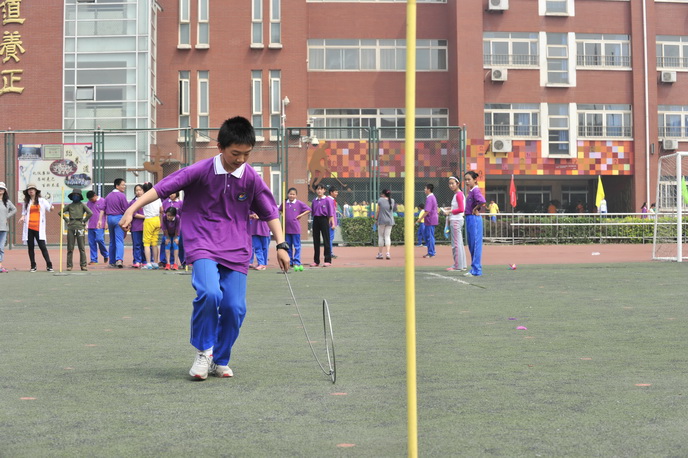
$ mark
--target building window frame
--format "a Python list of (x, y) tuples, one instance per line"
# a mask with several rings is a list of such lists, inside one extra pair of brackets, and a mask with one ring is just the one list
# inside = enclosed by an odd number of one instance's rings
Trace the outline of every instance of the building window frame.
[(538, 33), (516, 32), (483, 32), (483, 64), (485, 68), (489, 68), (498, 66), (502, 67), (517, 68), (537, 68), (539, 64)]
[(264, 48), (263, 27), (263, 4), (262, 0), (251, 0), (252, 6), (251, 41), (250, 48)]
[(181, 49), (187, 49), (191, 48), (191, 39), (190, 20), (191, 0), (179, 0), (179, 25), (178, 29), (179, 33), (177, 48)]
[(576, 34), (576, 47), (577, 51), (576, 56), (578, 69), (605, 69), (616, 68), (631, 69), (631, 49), (630, 36), (626, 35), (598, 34)]
[(281, 70), (269, 70), (269, 96), (270, 118), (270, 139), (273, 140), (277, 139), (276, 135), (272, 135), (281, 127), (281, 108), (282, 104), (281, 99)]
[[(688, 68), (688, 36), (679, 36), (657, 35), (656, 40), (656, 50), (657, 70), (670, 69), (684, 70)], [(668, 50), (675, 48), (673, 52), (668, 52)]]
[[(308, 52), (308, 71), (405, 71), (406, 59), (406, 40), (402, 39), (309, 39), (307, 44)], [(417, 55), (417, 71), (448, 71), (448, 40), (420, 39), (416, 41)]]
[[(264, 125), (263, 120), (263, 109), (262, 105), (263, 95), (263, 83), (262, 70), (251, 70), (251, 96), (252, 124), (258, 133), (262, 134)], [(263, 141), (265, 137), (261, 135), (256, 137), (258, 141)]]
[(661, 138), (670, 138), (683, 139), (688, 138), (688, 106), (672, 105), (658, 105), (658, 136)]
[(191, 71), (179, 71), (179, 80), (178, 84), (179, 88), (178, 113), (178, 121), (180, 129), (190, 128), (190, 105)]
[[(379, 129), (380, 140), (403, 140), (405, 136), (405, 110), (401, 108), (343, 108), (339, 109), (331, 108), (309, 109), (308, 113), (315, 131), (320, 138), (328, 140), (366, 140), (370, 129)], [(448, 140), (448, 132), (449, 110), (445, 108), (416, 108), (416, 138), (420, 140), (430, 139), (435, 140)]]
[(545, 123), (543, 130), (547, 136), (543, 139), (542, 152), (542, 157), (549, 157), (566, 158), (575, 157), (576, 153), (576, 149), (572, 146), (576, 144), (577, 139), (575, 130), (571, 130), (572, 109), (575, 114), (575, 108), (574, 104), (553, 104), (542, 103), (543, 120)]
[(209, 30), (210, 14), (209, 10), (210, 4), (210, 0), (198, 0), (198, 10), (197, 33), (197, 41), (195, 47), (197, 49), (208, 49), (209, 47), (210, 34)]
[(209, 141), (210, 115), (210, 92), (209, 71), (206, 70), (197, 72), (197, 117), (197, 128), (199, 129), (197, 137), (197, 141)]
[(538, 8), (540, 16), (575, 16), (575, 5), (574, 0), (538, 0)]
[(617, 139), (621, 138), (628, 139), (632, 139), (632, 110), (630, 105), (577, 104), (578, 134), (578, 138), (596, 139), (601, 138)]
[(270, 0), (270, 6), (269, 37), (269, 48), (276, 49), (282, 49), (281, 11), (282, 7), (281, 0)]
[(484, 110), (485, 114), (485, 138), (503, 137), (529, 139), (541, 138), (540, 127), (540, 104), (485, 104)]

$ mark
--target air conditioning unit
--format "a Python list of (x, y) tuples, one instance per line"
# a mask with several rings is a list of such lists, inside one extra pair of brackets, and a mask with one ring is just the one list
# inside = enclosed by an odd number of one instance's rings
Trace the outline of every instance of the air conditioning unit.
[(674, 139), (663, 139), (662, 144), (662, 148), (667, 151), (673, 150), (677, 150), (679, 146), (679, 144), (678, 140)]
[(662, 83), (673, 83), (677, 81), (677, 72), (675, 71), (662, 71), (661, 74), (661, 78), (660, 78)]
[(509, 7), (508, 0), (488, 0), (488, 11), (503, 11), (508, 10)]
[(492, 140), (492, 152), (497, 153), (508, 153), (512, 151), (512, 141), (509, 139), (501, 139), (497, 138)]
[(492, 68), (491, 71), (491, 80), (494, 81), (506, 81), (507, 79), (507, 74), (508, 72), (506, 68)]

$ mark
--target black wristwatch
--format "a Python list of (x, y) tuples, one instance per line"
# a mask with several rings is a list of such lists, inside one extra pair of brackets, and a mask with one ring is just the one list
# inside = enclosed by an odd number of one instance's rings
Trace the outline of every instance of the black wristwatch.
[(284, 242), (277, 244), (276, 247), (277, 250), (282, 250), (289, 251), (289, 245), (285, 242)]

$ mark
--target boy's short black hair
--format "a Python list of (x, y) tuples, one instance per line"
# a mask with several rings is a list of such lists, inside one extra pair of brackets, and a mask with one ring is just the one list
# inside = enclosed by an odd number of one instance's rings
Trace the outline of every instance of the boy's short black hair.
[(330, 186), (328, 190), (328, 193), (331, 194), (336, 191), (337, 191), (337, 188), (334, 186)]
[(96, 194), (93, 190), (89, 190), (86, 195), (87, 199), (89, 199), (93, 198)]
[(254, 148), (256, 141), (255, 130), (249, 121), (246, 118), (238, 116), (225, 120), (221, 127), (218, 134), (218, 143), (222, 149), (234, 144), (241, 145), (249, 145)]
[(316, 186), (316, 190), (319, 189), (325, 189), (326, 191), (327, 187), (323, 184), (319, 184)]
[(177, 208), (172, 206), (171, 206), (164, 212), (172, 216), (176, 216), (177, 212)]
[(125, 181), (123, 178), (116, 178), (113, 183), (115, 187), (118, 187), (121, 183)]
[(427, 183), (429, 184), (426, 184), (425, 188), (429, 190), (432, 193), (434, 190), (434, 185), (431, 183)]

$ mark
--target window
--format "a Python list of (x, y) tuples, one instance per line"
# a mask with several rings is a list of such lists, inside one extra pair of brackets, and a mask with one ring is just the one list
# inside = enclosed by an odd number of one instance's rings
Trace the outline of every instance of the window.
[(548, 104), (548, 155), (570, 155), (569, 130), (569, 116), (567, 104)]
[(539, 15), (543, 16), (547, 15), (560, 16), (574, 16), (574, 0), (539, 0)]
[(657, 67), (660, 69), (683, 69), (688, 68), (688, 36), (674, 36), (658, 35), (656, 47), (657, 59)]
[(270, 128), (279, 128), (281, 125), (281, 70), (269, 70), (270, 100), (269, 99), (270, 108)]
[(540, 114), (540, 104), (485, 104), (485, 137), (540, 137), (540, 132), (539, 122)]
[(500, 32), (483, 32), (483, 40), (484, 66), (488, 67), (497, 66), (526, 67), (538, 67), (538, 33)]
[(582, 203), (584, 207), (587, 207), (588, 191), (585, 186), (562, 186), (562, 208), (566, 210), (566, 212), (571, 213), (575, 212), (575, 208), (578, 202)]
[(197, 126), (201, 131), (199, 135), (205, 138), (208, 138), (209, 118), (209, 72), (207, 71), (198, 71), (198, 112), (197, 116), (198, 122)]
[(95, 89), (92, 85), (87, 87), (77, 87), (76, 90), (76, 100), (93, 100), (95, 99), (94, 94), (95, 96)]
[(209, 0), (198, 0), (198, 20), (197, 41), (196, 48), (209, 48)]
[(631, 64), (630, 55), (630, 36), (625, 35), (583, 34), (576, 34), (577, 56), (577, 63), (578, 67), (592, 68), (599, 67), (619, 67), (630, 68)]
[(688, 106), (670, 105), (658, 105), (658, 123), (659, 137), (664, 138), (688, 138)]
[(179, 41), (178, 46), (183, 48), (190, 47), (191, 40), (190, 35), (190, 0), (179, 0)]
[[(401, 39), (397, 40), (391, 39), (368, 39), (364, 40), (352, 39), (310, 39), (308, 43), (309, 71), (404, 71), (406, 63), (406, 41)], [(436, 71), (447, 70), (447, 40), (418, 39), (416, 44), (417, 50), (416, 68), (420, 71)]]
[(593, 138), (597, 137), (606, 138), (614, 138), (619, 137), (632, 138), (631, 115), (631, 105), (608, 105), (580, 104), (577, 106), (578, 114), (578, 137)]
[[(380, 139), (405, 139), (405, 110), (400, 108), (378, 109), (365, 109), (347, 108), (345, 109), (309, 109), (309, 115), (318, 134), (330, 140), (343, 139), (368, 139), (370, 129), (380, 128)], [(448, 109), (440, 108), (417, 108), (415, 121), (416, 125), (416, 138), (421, 139), (448, 139)]]
[(251, 47), (263, 48), (263, 4), (262, 0), (252, 0), (252, 17), (251, 40)]
[(190, 71), (179, 71), (179, 128), (186, 128), (190, 127)]
[(263, 127), (262, 106), (262, 70), (253, 70), (251, 73), (252, 107), (252, 123), (255, 128), (259, 129)]
[(519, 186), (517, 190), (518, 204), (520, 210), (527, 213), (545, 213), (548, 205), (551, 200), (551, 186)]
[(547, 84), (558, 85), (569, 85), (568, 49), (567, 40), (567, 34), (561, 33), (547, 33), (546, 37), (546, 58)]
[(270, 0), (270, 47), (281, 47), (281, 0)]

